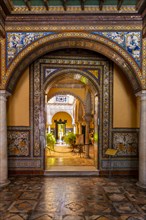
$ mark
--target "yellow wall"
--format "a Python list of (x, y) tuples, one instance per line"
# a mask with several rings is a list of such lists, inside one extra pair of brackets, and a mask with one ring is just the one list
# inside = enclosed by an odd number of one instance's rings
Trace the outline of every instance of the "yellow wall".
[(136, 97), (133, 92), (131, 86), (129, 82), (122, 71), (115, 65), (114, 68), (114, 88), (113, 108), (113, 127), (121, 127), (134, 128), (139, 127), (139, 99), (137, 98)]
[[(63, 91), (67, 93), (65, 94), (70, 94), (71, 91), (73, 94), (74, 95), (76, 95), (80, 97), (82, 101), (83, 100), (85, 99), (85, 89), (81, 88), (72, 88), (74, 89), (63, 88)], [(62, 88), (51, 88), (49, 91), (48, 96), (49, 98), (54, 96), (55, 94), (56, 96), (56, 93), (60, 94), (58, 93), (62, 94)]]
[(9, 97), (8, 102), (8, 110), (7, 114), (8, 116), (7, 121), (8, 126), (29, 126), (29, 68), (27, 68), (24, 73), (23, 73), (16, 86), (14, 93)]
[(58, 120), (57, 121), (61, 119), (62, 121), (67, 120), (66, 127), (67, 128), (73, 128), (72, 123), (72, 119), (70, 115), (68, 113), (64, 112), (59, 112), (55, 114), (52, 119), (52, 123), (51, 128), (55, 128), (55, 125), (54, 120)]

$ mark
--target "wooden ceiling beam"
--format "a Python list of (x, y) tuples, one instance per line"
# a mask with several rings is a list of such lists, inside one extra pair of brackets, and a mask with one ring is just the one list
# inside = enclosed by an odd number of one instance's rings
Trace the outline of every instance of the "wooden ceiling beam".
[(101, 12), (103, 7), (104, 1), (105, 0), (99, 0), (99, 9)]
[(125, 0), (118, 0), (117, 3), (117, 10), (119, 11), (120, 10), (122, 5), (124, 1)]
[(24, 0), (24, 2), (29, 11), (31, 11), (31, 7), (30, 0)]
[(143, 10), (142, 11), (145, 9), (142, 9), (146, 7), (146, 1), (144, 0), (137, 0), (136, 2), (135, 9), (139, 11)]
[(43, 0), (44, 4), (46, 8), (46, 10), (49, 10), (49, 5), (48, 4), (49, 0)]
[(66, 12), (67, 10), (67, 0), (62, 0), (63, 7)]
[(85, 8), (85, 1), (87, 0), (80, 0), (81, 4), (81, 10), (84, 10)]

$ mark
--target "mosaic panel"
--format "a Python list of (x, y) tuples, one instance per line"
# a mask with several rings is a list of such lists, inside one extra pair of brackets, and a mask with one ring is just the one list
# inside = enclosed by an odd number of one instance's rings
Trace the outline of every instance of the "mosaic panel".
[(29, 156), (30, 140), (30, 135), (29, 131), (8, 131), (8, 150), (9, 156)]
[(137, 156), (138, 152), (138, 133), (136, 132), (114, 132), (113, 135), (113, 148), (118, 150), (117, 155), (117, 156), (121, 156), (125, 157), (130, 156)]
[(98, 34), (105, 37), (110, 39), (111, 40), (115, 42), (127, 51), (135, 60), (140, 67), (141, 63), (141, 32), (93, 32), (93, 34)]
[(143, 40), (143, 83), (145, 89), (146, 87), (146, 38), (144, 39)]
[(41, 102), (40, 85), (41, 81), (40, 80), (40, 70), (39, 65), (36, 64), (35, 67), (35, 71), (32, 73), (34, 78), (33, 91), (33, 105), (34, 103), (33, 110), (33, 121), (32, 121), (34, 129), (34, 139), (33, 137), (34, 143), (34, 156), (40, 156), (41, 151), (40, 147), (40, 143), (41, 121), (41, 107), (40, 100)]
[(7, 62), (7, 66), (9, 65), (19, 52), (23, 49), (28, 45), (40, 38), (44, 37), (48, 35), (54, 34), (54, 32), (8, 32), (6, 35), (7, 54), (6, 57)]

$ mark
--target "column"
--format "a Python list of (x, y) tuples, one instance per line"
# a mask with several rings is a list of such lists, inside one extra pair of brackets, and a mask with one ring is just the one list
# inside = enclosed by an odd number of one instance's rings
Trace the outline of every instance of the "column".
[(89, 153), (89, 135), (90, 127), (91, 115), (85, 115), (86, 126), (85, 137), (85, 156), (86, 158), (90, 158)]
[(51, 128), (49, 123), (48, 128), (48, 133), (51, 133)]
[(79, 131), (78, 129), (79, 134), (82, 134), (82, 122), (79, 121), (78, 125)]
[(73, 124), (73, 133), (76, 134), (76, 124)]
[(4, 90), (0, 90), (0, 187), (7, 185), (10, 181), (8, 179), (8, 158), (7, 151), (8, 153), (7, 144), (7, 122), (6, 109), (6, 105), (7, 97), (9, 94)]
[(143, 188), (146, 188), (146, 91), (142, 91), (136, 94), (136, 96), (140, 96), (141, 101), (140, 108), (140, 125), (139, 142), (139, 180), (137, 184), (139, 186)]

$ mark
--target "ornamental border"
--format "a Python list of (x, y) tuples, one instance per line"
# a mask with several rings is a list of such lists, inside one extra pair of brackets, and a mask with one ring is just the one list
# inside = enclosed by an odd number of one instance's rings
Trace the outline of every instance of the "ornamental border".
[[(142, 75), (141, 71), (136, 63), (132, 57), (123, 49), (117, 45), (113, 42), (107, 39), (97, 35), (93, 35), (88, 33), (82, 33), (73, 32), (69, 33), (62, 33), (45, 37), (38, 40), (34, 42), (30, 45), (25, 48), (14, 60), (3, 77), (7, 78), (8, 82), (10, 80), (10, 76), (19, 74), (22, 72), (25, 67), (29, 65), (32, 61), (36, 59), (41, 55), (42, 55), (46, 52), (47, 52), (67, 47), (72, 48), (78, 48), (76, 47), (84, 48), (96, 51), (96, 52), (100, 52), (106, 56), (110, 58), (112, 57), (113, 62), (114, 62), (123, 69), (124, 72), (126, 72), (128, 77), (130, 77), (130, 82), (132, 79), (132, 82), (136, 84), (134, 85), (133, 83), (134, 90), (136, 91), (140, 90), (142, 86), (141, 85)], [(24, 68), (23, 66), (19, 65), (22, 61)], [(133, 77), (133, 73), (132, 69), (133, 69), (135, 73)], [(133, 80), (135, 77), (135, 83)], [(111, 49), (113, 51), (110, 51), (110, 47)], [(7, 86), (9, 87), (9, 82)], [(82, 39), (82, 41), (78, 40)], [(47, 46), (47, 48), (44, 47)], [(126, 59), (126, 64), (125, 62)], [(16, 77), (15, 75), (14, 78)]]
[(134, 24), (126, 25), (113, 24), (107, 25), (106, 24), (100, 25), (69, 25), (67, 24), (63, 26), (57, 25), (56, 24), (52, 25), (53, 24), (48, 25), (44, 24), (46, 25), (40, 24), (36, 25), (34, 24), (30, 25), (22, 24), (21, 25), (17, 24), (18, 25), (14, 24), (16, 25), (6, 25), (5, 31), (8, 32), (18, 32), (20, 31), (25, 32), (29, 31), (33, 32), (38, 31), (44, 32), (42, 31), (60, 31), (58, 32), (65, 31), (101, 31), (101, 30), (104, 31), (128, 31), (126, 30), (135, 31), (142, 31), (142, 24), (136, 25), (137, 24), (133, 25)]

